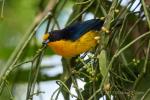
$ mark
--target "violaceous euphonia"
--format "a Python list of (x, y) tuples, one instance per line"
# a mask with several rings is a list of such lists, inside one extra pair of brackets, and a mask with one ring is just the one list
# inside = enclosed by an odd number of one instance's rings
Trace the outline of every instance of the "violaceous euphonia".
[(46, 33), (43, 38), (44, 40), (44, 42), (42, 43), (49, 45), (47, 46), (51, 47), (54, 52), (64, 57), (73, 57), (78, 55), (91, 49), (91, 48), (96, 46), (97, 42), (98, 41), (94, 38), (96, 37), (100, 36), (99, 35), (97, 31), (101, 30), (101, 28), (103, 25), (104, 21), (99, 19), (92, 19), (82, 22), (78, 22), (69, 26), (65, 28), (60, 30), (56, 30)]

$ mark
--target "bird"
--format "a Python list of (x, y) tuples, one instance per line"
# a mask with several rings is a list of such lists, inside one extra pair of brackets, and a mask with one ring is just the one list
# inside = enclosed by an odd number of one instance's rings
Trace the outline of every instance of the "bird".
[(101, 38), (98, 36), (100, 36), (98, 31), (100, 31), (104, 23), (104, 20), (98, 19), (91, 19), (81, 22), (77, 22), (68, 26), (63, 29), (58, 30), (54, 30), (50, 32), (45, 33), (43, 37), (43, 44), (45, 44), (49, 46), (55, 53), (62, 56), (62, 57), (69, 58), (74, 57), (88, 51), (89, 50), (93, 48), (97, 45), (97, 39)]

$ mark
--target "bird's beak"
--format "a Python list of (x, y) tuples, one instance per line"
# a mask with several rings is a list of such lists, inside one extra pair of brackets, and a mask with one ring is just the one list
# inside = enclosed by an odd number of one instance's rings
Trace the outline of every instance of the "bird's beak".
[(43, 41), (43, 44), (48, 44), (50, 42), (48, 38), (47, 40)]

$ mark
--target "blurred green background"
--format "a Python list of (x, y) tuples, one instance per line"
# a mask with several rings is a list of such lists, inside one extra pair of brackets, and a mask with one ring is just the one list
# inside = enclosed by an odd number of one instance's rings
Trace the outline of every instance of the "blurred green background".
[[(10, 57), (10, 56), (14, 50), (23, 38), (23, 37), (28, 31), (32, 26), (36, 19), (37, 15), (44, 11), (45, 8), (49, 1), (56, 1), (54, 0), (0, 0), (0, 14), (1, 12), (0, 21), (0, 69), (2, 69)], [(150, 80), (149, 66), (150, 62), (146, 55), (148, 51), (148, 42), (149, 38), (145, 36), (145, 38), (138, 41), (119, 55), (115, 60), (112, 68), (110, 72), (110, 82), (112, 86), (112, 94), (109, 95), (120, 98), (125, 97), (128, 99), (133, 96), (127, 97), (127, 94), (113, 94), (114, 91), (125, 92), (135, 92), (135, 98), (140, 98), (146, 93), (149, 88)], [(112, 58), (116, 50), (120, 50), (133, 40), (144, 33), (148, 31), (147, 24), (145, 18), (140, 19), (143, 14), (143, 9), (140, 9), (139, 0), (136, 0), (129, 3), (132, 6), (126, 5), (130, 0), (119, 0), (123, 6), (119, 6), (117, 10), (121, 12), (121, 14), (117, 20), (121, 17), (121, 20), (125, 21), (122, 25), (122, 30), (119, 26), (115, 29), (111, 29), (114, 36), (111, 37), (111, 41), (106, 49), (107, 53), (107, 65)], [(92, 3), (93, 0), (60, 0), (52, 11), (54, 16), (57, 21), (60, 28), (64, 28), (66, 24), (72, 21), (74, 22), (78, 20), (85, 20), (90, 19), (94, 17), (94, 15), (99, 18), (102, 17), (109, 12), (109, 9), (112, 3), (111, 0), (96, 0)], [(37, 79), (39, 83), (36, 86), (37, 94), (40, 94), (34, 97), (35, 100), (42, 100), (43, 97), (40, 95), (44, 95), (44, 100), (49, 100), (53, 92), (59, 87), (56, 83), (56, 80), (59, 80), (63, 73), (63, 69), (60, 56), (56, 56), (48, 47), (42, 61), (40, 68), (39, 75)], [(19, 68), (11, 73), (6, 81), (5, 89), (0, 97), (0, 100), (10, 100), (10, 98), (14, 100), (25, 100), (26, 95), (25, 91), (27, 90), (28, 80), (30, 71), (31, 63), (17, 67)], [(32, 39), (27, 46), (17, 63), (28, 60), (34, 56), (42, 45), (42, 37), (45, 31), (48, 21), (49, 20), (45, 20), (41, 25)], [(80, 82), (81, 87), (79, 87), (83, 89), (83, 95), (87, 96), (91, 96), (93, 92), (89, 92), (88, 89), (92, 89), (91, 82), (90, 78), (84, 82)], [(51, 24), (49, 30), (54, 29), (58, 29), (56, 23), (52, 17)], [(143, 72), (144, 62), (147, 62), (146, 72)], [(80, 15), (81, 11), (85, 9), (89, 4), (93, 4)], [(101, 74), (101, 69), (98, 75), (98, 77), (101, 83), (102, 76)], [(77, 80), (80, 78), (84, 78), (81, 74), (77, 75)], [(60, 94), (59, 100), (62, 100), (62, 94)], [(79, 18), (73, 19), (80, 14)], [(105, 96), (105, 94), (101, 93), (100, 96)], [(99, 84), (95, 86), (99, 89)], [(135, 22), (139, 19), (139, 23)], [(142, 78), (138, 78), (140, 74)], [(100, 9), (96, 10), (97, 6)], [(118, 13), (115, 13), (115, 18)], [(42, 91), (42, 94), (38, 93)], [(55, 23), (54, 28), (52, 27)], [(91, 77), (89, 73), (88, 76)], [(105, 90), (102, 92), (106, 92)], [(134, 10), (132, 9), (137, 8)]]
[[(38, 9), (38, 5), (40, 0), (9, 0), (5, 0), (3, 8), (3, 13), (1, 12), (0, 27), (0, 37), (1, 35), (0, 44), (0, 62), (2, 66), (7, 60), (10, 56), (12, 52), (18, 43), (22, 38), (25, 33), (29, 28), (31, 25), (33, 21), (35, 16), (36, 16)], [(2, 10), (2, 3), (3, 1), (1, 0), (0, 2), (0, 6)]]

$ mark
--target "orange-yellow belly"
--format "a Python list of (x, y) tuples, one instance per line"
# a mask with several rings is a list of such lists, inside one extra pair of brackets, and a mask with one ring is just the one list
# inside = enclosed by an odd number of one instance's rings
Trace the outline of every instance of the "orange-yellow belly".
[(95, 31), (91, 31), (87, 33), (80, 37), (80, 39), (78, 39), (75, 41), (65, 40), (61, 40), (53, 42), (48, 43), (48, 47), (49, 45), (53, 50), (55, 52), (60, 55), (64, 57), (73, 57), (82, 53), (86, 51), (87, 51), (93, 47), (97, 44), (97, 41), (93, 38), (99, 35), (97, 34), (99, 33), (93, 32)]

